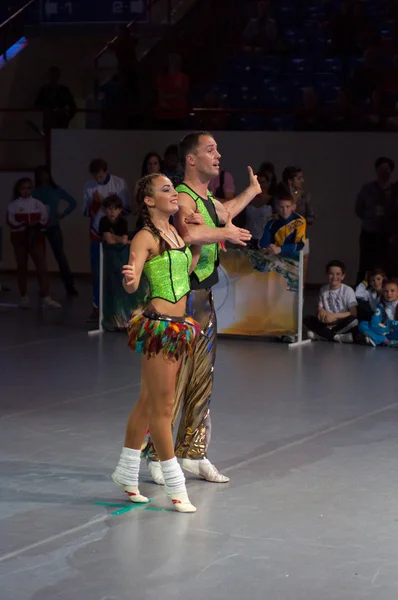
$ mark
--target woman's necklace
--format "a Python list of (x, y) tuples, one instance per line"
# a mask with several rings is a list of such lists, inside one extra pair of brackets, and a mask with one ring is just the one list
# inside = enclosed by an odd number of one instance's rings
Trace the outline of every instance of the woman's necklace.
[(180, 246), (179, 241), (174, 231), (172, 229), (171, 231), (173, 234), (175, 238), (176, 239), (174, 239), (165, 232), (159, 229), (160, 233), (166, 237), (169, 241), (177, 247), (179, 247)]

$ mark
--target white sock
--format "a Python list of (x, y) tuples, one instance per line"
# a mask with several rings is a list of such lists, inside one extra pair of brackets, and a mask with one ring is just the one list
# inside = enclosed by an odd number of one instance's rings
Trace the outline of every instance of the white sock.
[(165, 482), (165, 490), (166, 494), (171, 495), (177, 494), (181, 493), (186, 492), (185, 479), (183, 472), (178, 462), (176, 457), (166, 461), (161, 461), (160, 463)]
[(138, 481), (141, 458), (141, 450), (131, 449), (123, 446), (122, 452), (120, 456), (118, 465), (115, 471), (116, 476), (119, 483), (126, 485), (138, 487)]

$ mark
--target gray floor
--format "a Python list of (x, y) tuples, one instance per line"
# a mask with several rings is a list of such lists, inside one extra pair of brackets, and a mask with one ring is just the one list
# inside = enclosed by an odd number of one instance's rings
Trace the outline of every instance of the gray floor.
[(282, 344), (221, 340), (219, 346), (213, 406), (213, 438), (210, 457), (220, 469), (231, 476), (230, 484), (222, 486), (189, 479), (189, 494), (198, 508), (197, 515), (182, 515), (166, 510), (168, 506), (161, 489), (150, 483), (144, 467), (141, 490), (153, 499), (149, 510), (137, 508), (122, 512), (130, 506), (109, 478), (120, 451), (126, 418), (139, 386), (139, 359), (127, 350), (124, 334), (107, 334), (98, 338), (87, 337), (83, 320), (88, 304), (82, 298), (57, 313), (0, 311), (0, 449), (0, 600), (214, 600), (250, 598), (256, 600), (396, 600), (398, 596), (398, 416), (396, 350), (317, 343), (295, 351)]

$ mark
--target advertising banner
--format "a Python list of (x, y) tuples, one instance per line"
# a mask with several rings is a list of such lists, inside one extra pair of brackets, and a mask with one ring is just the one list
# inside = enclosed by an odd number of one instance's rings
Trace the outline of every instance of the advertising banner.
[(223, 335), (268, 337), (273, 336), (296, 335), (298, 330), (299, 260), (270, 255), (258, 250), (244, 250), (231, 249), (226, 253), (222, 253), (219, 271), (219, 283), (213, 288), (218, 322), (218, 332)]

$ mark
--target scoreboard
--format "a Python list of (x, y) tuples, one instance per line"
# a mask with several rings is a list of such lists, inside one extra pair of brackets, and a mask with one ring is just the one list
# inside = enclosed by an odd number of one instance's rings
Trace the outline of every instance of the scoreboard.
[(148, 22), (148, 0), (41, 0), (41, 24), (87, 24), (126, 23), (136, 20), (142, 22)]

